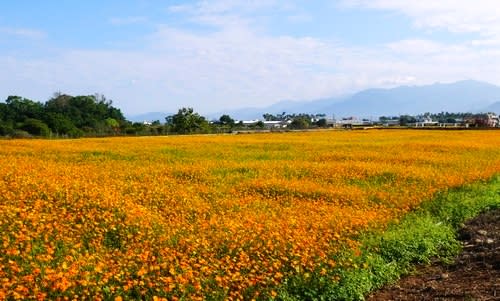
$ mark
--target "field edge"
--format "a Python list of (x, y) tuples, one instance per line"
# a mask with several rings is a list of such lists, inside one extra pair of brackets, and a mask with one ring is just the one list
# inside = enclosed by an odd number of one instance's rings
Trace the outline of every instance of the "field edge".
[(360, 234), (361, 248), (355, 252), (347, 250), (339, 255), (337, 268), (327, 272), (321, 271), (311, 274), (299, 275), (286, 279), (278, 290), (277, 300), (364, 300), (368, 294), (388, 284), (394, 283), (402, 276), (411, 272), (416, 264), (429, 263), (436, 260), (451, 264), (453, 258), (460, 252), (461, 246), (458, 240), (458, 233), (463, 223), (485, 211), (500, 207), (500, 174), (497, 174), (487, 181), (480, 181), (440, 193), (431, 200), (423, 202), (418, 209), (405, 215), (401, 220), (393, 222), (384, 232), (367, 232)]

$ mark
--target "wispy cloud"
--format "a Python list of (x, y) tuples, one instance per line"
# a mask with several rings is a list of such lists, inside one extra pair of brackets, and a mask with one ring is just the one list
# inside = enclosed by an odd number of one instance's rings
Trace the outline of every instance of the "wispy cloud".
[(296, 6), (292, 5), (290, 1), (274, 0), (257, 0), (253, 1), (237, 0), (204, 0), (190, 4), (169, 6), (170, 13), (185, 14), (193, 22), (217, 27), (238, 26), (248, 26), (249, 24), (256, 25), (262, 16), (269, 12), (287, 12), (295, 16), (300, 16), (305, 17), (305, 14), (298, 10)]
[(171, 6), (169, 11), (188, 13), (195, 15), (204, 15), (237, 14), (245, 14), (252, 13), (266, 9), (272, 9), (288, 7), (288, 5), (284, 5), (283, 1), (271, 0), (258, 0), (254, 1), (234, 0), (215, 0), (209, 1), (203, 0), (205, 1), (199, 1), (193, 4), (179, 5)]
[(119, 26), (124, 25), (132, 25), (146, 23), (148, 22), (148, 18), (143, 16), (131, 16), (127, 17), (113, 17), (109, 19), (109, 23), (113, 25)]
[(500, 17), (499, 2), (496, 0), (477, 0), (473, 2), (466, 0), (443, 0), (439, 1), (429, 0), (422, 0), (418, 1), (408, 0), (343, 0), (343, 5), (356, 6), (384, 10), (390, 10), (399, 12), (412, 18), (416, 26), (429, 29), (444, 29), (451, 32), (462, 33), (477, 33), (483, 36), (500, 36)]
[(297, 14), (293, 14), (288, 16), (287, 18), (290, 22), (297, 23), (301, 23), (310, 22), (314, 19), (313, 18), (310, 14), (304, 13), (301, 13)]
[(3, 35), (26, 39), (38, 40), (46, 38), (47, 34), (43, 31), (32, 29), (26, 28), (4, 27), (0, 27), (0, 35)]
[[(29, 96), (36, 93), (48, 96), (58, 90), (69, 93), (80, 94), (99, 92), (107, 95), (126, 112), (173, 111), (182, 106), (192, 106), (204, 113), (229, 108), (268, 105), (283, 99), (296, 100), (312, 99), (339, 95), (370, 87), (388, 87), (404, 84), (423, 84), (472, 78), (500, 84), (500, 52), (493, 28), (468, 33), (472, 38), (451, 42), (430, 40), (424, 35), (407, 36), (389, 43), (361, 47), (323, 38), (288, 34), (274, 35), (259, 23), (260, 17), (278, 10), (282, 16), (301, 15), (302, 11), (283, 1), (270, 1), (215, 0), (170, 7), (168, 13), (187, 22), (194, 22), (205, 30), (197, 30), (199, 26), (175, 27), (171, 24), (158, 24), (148, 36), (141, 38), (141, 50), (65, 49), (48, 57), (39, 55), (32, 58), (0, 55), (0, 66), (3, 71), (0, 75), (0, 95), (19, 94)], [(371, 0), (345, 1), (350, 9), (365, 8), (396, 11), (410, 16), (415, 24), (426, 30), (437, 28), (448, 30), (458, 17), (467, 14), (463, 7), (465, 2), (457, 0), (459, 13), (446, 6), (426, 0), (422, 0), (426, 5), (411, 1)], [(140, 16), (109, 21), (118, 25), (144, 21)], [(485, 27), (488, 22), (475, 18), (473, 13), (466, 20), (471, 24), (467, 28), (474, 28), (473, 24)]]

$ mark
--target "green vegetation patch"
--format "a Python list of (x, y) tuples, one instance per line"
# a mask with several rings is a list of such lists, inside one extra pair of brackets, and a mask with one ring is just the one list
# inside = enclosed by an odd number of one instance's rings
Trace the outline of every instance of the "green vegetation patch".
[(366, 294), (381, 287), (386, 284), (395, 282), (401, 276), (410, 272), (415, 264), (428, 263), (433, 259), (437, 259), (446, 264), (451, 262), (454, 256), (460, 252), (460, 244), (457, 238), (457, 231), (465, 221), (485, 211), (500, 207), (500, 174), (485, 182), (480, 182), (444, 192), (438, 195), (432, 200), (424, 203), (415, 211), (406, 215), (403, 219), (388, 226), (384, 232), (371, 232), (361, 234), (360, 242), (362, 246), (358, 253), (347, 249), (334, 259), (337, 263), (336, 267), (325, 272), (319, 270), (312, 274), (299, 275), (286, 279), (278, 291), (277, 300), (363, 300)]

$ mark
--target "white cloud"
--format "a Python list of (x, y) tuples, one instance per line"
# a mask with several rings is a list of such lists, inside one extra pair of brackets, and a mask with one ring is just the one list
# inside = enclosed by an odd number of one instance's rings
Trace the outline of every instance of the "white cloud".
[(202, 0), (193, 4), (175, 5), (168, 7), (169, 12), (177, 14), (185, 14), (192, 22), (222, 28), (231, 26), (232, 27), (238, 26), (243, 27), (251, 25), (256, 26), (264, 15), (268, 12), (286, 12), (291, 14), (290, 18), (301, 19), (307, 18), (307, 15), (289, 1), (279, 0), (255, 0), (251, 1), (243, 0)]
[(252, 1), (238, 0), (211, 0), (213, 1), (203, 0), (204, 1), (199, 1), (193, 4), (179, 5), (170, 6), (169, 9), (172, 12), (181, 13), (189, 13), (195, 15), (211, 15), (232, 14), (236, 14), (240, 15), (244, 14), (253, 13), (264, 9), (289, 7), (284, 1), (272, 0), (256, 0)]
[(304, 23), (313, 21), (313, 17), (309, 14), (305, 13), (301, 13), (297, 14), (289, 15), (287, 18), (290, 22), (295, 23)]
[(401, 53), (409, 55), (415, 55), (424, 56), (435, 55), (445, 53), (449, 54), (467, 50), (464, 45), (453, 45), (441, 43), (429, 40), (421, 39), (408, 39), (390, 43), (387, 46), (388, 48), (396, 53)]
[[(236, 1), (220, 0), (168, 8), (171, 14), (177, 14), (199, 24), (210, 24), (210, 30), (199, 31), (162, 25), (157, 26), (156, 31), (140, 41), (145, 41), (140, 50), (133, 51), (115, 50), (61, 50), (52, 56), (27, 59), (14, 56), (0, 56), (0, 83), (0, 95), (18, 94), (42, 101), (56, 91), (78, 94), (104, 93), (128, 114), (150, 111), (162, 111), (173, 112), (181, 106), (191, 106), (203, 113), (238, 107), (263, 106), (282, 100), (303, 100), (334, 96), (372, 87), (388, 87), (406, 84), (424, 84), (473, 78), (499, 84), (500, 52), (493, 29), (480, 30), (473, 40), (450, 43), (429, 40), (421, 37), (410, 37), (382, 45), (372, 45), (368, 47), (356, 47), (335, 41), (304, 36), (296, 37), (290, 35), (272, 36), (256, 22), (263, 11), (281, 10), (287, 15), (300, 15), (300, 11), (282, 1)], [(365, 1), (348, 1), (350, 5), (399, 11), (412, 17), (418, 25), (427, 28), (449, 28), (457, 17), (467, 13), (462, 9), (463, 1), (456, 1), (458, 13), (443, 5), (425, 0), (421, 2), (379, 0)], [(474, 28), (496, 20), (473, 22), (474, 12), (462, 28)], [(115, 24), (126, 24), (127, 19), (115, 19)], [(131, 18), (129, 22), (142, 21)]]
[(500, 3), (496, 0), (478, 0), (474, 1), (466, 0), (421, 0), (417, 1), (411, 0), (344, 0), (343, 4), (350, 6), (358, 6), (375, 9), (397, 11), (413, 18), (415, 25), (422, 28), (433, 29), (444, 29), (451, 32), (462, 33), (476, 33), (486, 37), (493, 36), (500, 37)]
[(110, 98), (127, 113), (164, 110), (171, 113), (181, 106), (191, 106), (203, 113), (218, 111), (227, 108), (254, 106), (264, 106), (283, 99), (302, 100), (334, 96), (372, 87), (389, 87), (405, 84), (425, 84), (439, 81), (444, 82), (471, 78), (500, 83), (500, 77), (497, 71), (500, 64), (500, 52), (492, 49), (480, 50), (473, 46), (451, 45), (418, 39), (410, 39), (370, 48), (352, 47), (328, 41), (306, 37), (298, 38), (287, 36), (269, 36), (248, 28), (226, 28), (210, 33), (198, 33), (162, 26), (146, 40), (149, 44), (144, 51), (94, 51), (84, 50), (62, 51), (54, 57), (28, 60), (14, 57), (0, 58), (0, 67), (5, 71), (0, 74), (0, 95), (20, 94), (42, 101), (56, 91), (77, 94), (103, 93)]
[(25, 28), (4, 27), (0, 27), (0, 35), (4, 35), (8, 36), (21, 38), (25, 39), (38, 40), (43, 39), (46, 37), (46, 33), (42, 31), (33, 29)]

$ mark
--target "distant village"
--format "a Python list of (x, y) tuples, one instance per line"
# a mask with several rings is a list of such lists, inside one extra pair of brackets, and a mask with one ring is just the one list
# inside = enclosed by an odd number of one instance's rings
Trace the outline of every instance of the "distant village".
[(329, 116), (325, 114), (285, 113), (275, 114), (266, 113), (262, 115), (262, 119), (248, 120), (236, 120), (225, 114), (214, 120), (210, 120), (199, 114), (191, 108), (180, 108), (176, 114), (165, 116), (163, 121), (159, 120), (139, 122), (133, 122), (126, 119), (119, 108), (114, 107), (111, 101), (99, 94), (74, 96), (62, 94), (55, 94), (53, 98), (44, 103), (17, 96), (9, 96), (4, 103), (0, 102), (0, 138), (29, 138), (33, 137), (66, 138), (109, 136), (136, 136), (159, 135), (229, 133), (260, 131), (280, 131), (333, 128), (346, 129), (385, 128), (422, 128), (433, 129), (500, 128), (499, 116), (493, 112), (483, 114), (461, 113), (427, 113), (420, 115), (381, 116), (376, 119), (369, 118)]
[[(349, 117), (335, 118), (335, 116), (330, 117), (323, 114), (314, 115), (308, 114), (294, 114), (288, 115), (284, 113), (275, 115), (267, 114), (263, 114), (264, 119), (234, 121), (235, 126), (251, 128), (278, 129), (301, 129), (314, 127), (331, 128), (345, 128), (343, 129), (374, 127), (399, 127), (422, 128), (500, 128), (500, 123), (499, 116), (494, 113), (483, 113), (479, 114), (463, 113), (444, 113), (432, 114), (428, 113), (414, 116), (407, 115), (395, 116), (383, 116), (375, 120), (368, 118)], [(211, 123), (221, 123), (215, 120)]]

